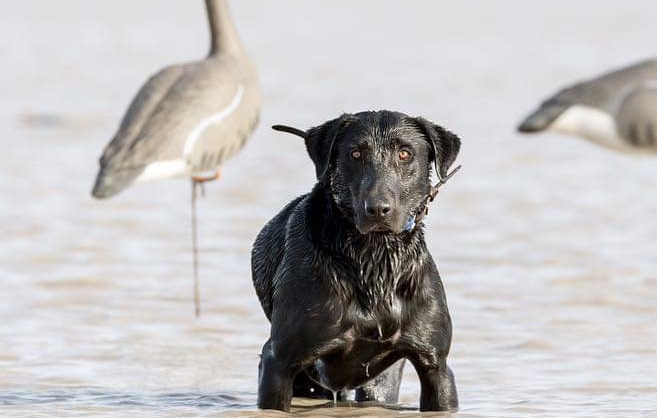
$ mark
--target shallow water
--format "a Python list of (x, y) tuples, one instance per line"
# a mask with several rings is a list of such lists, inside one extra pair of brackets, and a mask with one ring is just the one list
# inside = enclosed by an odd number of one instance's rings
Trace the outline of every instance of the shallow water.
[[(616, 155), (578, 140), (552, 135), (521, 137), (512, 130), (522, 116), (560, 85), (654, 54), (654, 2), (577, 2), (410, 2), (403, 8), (395, 1), (233, 1), (239, 28), (261, 70), (265, 104), (261, 125), (245, 150), (225, 168), (223, 181), (210, 186), (200, 205), (203, 316), (193, 318), (189, 218), (189, 183), (173, 181), (136, 186), (110, 201), (93, 201), (89, 195), (98, 157), (134, 92), (149, 74), (165, 64), (200, 57), (205, 53), (207, 35), (201, 2), (152, 0), (103, 2), (29, 0), (4, 4), (0, 20), (0, 125), (3, 149), (0, 155), (0, 321), (0, 416), (268, 416), (255, 408), (258, 353), (269, 329), (250, 284), (249, 250), (258, 229), (289, 200), (312, 187), (313, 169), (299, 140), (269, 131), (267, 126), (278, 122), (307, 127), (347, 111), (388, 108), (425, 115), (463, 136), (462, 171), (445, 187), (426, 221), (430, 247), (442, 271), (454, 324), (454, 342), (449, 361), (456, 375), (461, 405), (459, 417), (534, 416), (538, 417), (653, 416), (657, 413), (657, 198), (657, 159)], [(418, 381), (408, 367), (401, 393), (402, 410), (295, 402), (295, 411), (303, 416), (412, 416), (418, 403)]]

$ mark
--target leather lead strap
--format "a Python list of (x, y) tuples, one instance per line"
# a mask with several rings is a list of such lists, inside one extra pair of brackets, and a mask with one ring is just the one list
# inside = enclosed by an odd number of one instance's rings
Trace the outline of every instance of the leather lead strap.
[[(426, 197), (423, 207), (415, 217), (415, 224), (419, 223), (428, 213), (429, 205), (432, 201), (433, 202), (439, 191), (440, 187), (442, 187), (454, 174), (460, 170), (461, 164), (455, 168), (443, 178), (438, 174), (439, 181), (432, 187), (429, 193)], [(435, 171), (439, 174), (438, 170)]]

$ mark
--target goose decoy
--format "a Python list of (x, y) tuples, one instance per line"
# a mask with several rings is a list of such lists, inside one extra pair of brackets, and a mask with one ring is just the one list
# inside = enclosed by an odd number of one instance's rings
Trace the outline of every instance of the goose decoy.
[(532, 113), (519, 125), (518, 130), (524, 133), (551, 131), (577, 135), (603, 146), (620, 151), (635, 153), (657, 153), (657, 60), (648, 60), (566, 88), (544, 102), (539, 109)]
[(259, 117), (260, 95), (257, 73), (242, 44), (230, 17), (226, 0), (205, 0), (211, 35), (211, 47), (207, 58), (199, 61), (169, 66), (156, 73), (143, 86), (131, 103), (114, 137), (106, 147), (100, 159), (100, 168), (91, 194), (97, 198), (108, 198), (118, 193), (133, 183), (178, 177), (192, 178), (192, 218), (196, 314), (199, 314), (198, 294), (195, 203), (197, 185), (218, 178), (219, 168), (242, 147), (256, 126)]

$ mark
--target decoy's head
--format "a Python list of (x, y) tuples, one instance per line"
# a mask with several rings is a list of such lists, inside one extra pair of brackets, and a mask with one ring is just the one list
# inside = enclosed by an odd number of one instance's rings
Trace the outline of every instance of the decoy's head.
[(443, 178), (458, 154), (460, 147), (460, 138), (443, 128), (422, 118), (408, 116), (402, 113), (387, 111), (369, 111), (352, 114), (347, 114), (305, 131), (276, 124), (273, 128), (303, 137), (310, 157), (315, 165), (317, 178), (320, 184), (328, 189), (333, 199), (344, 215), (351, 220), (361, 234), (376, 233), (390, 233), (399, 234), (408, 229), (408, 222), (423, 206), (431, 185), (430, 175), (433, 165)]

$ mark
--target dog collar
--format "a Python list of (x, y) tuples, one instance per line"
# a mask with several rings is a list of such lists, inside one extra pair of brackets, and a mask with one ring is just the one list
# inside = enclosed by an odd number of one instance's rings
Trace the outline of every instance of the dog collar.
[(417, 214), (411, 215), (407, 221), (403, 231), (408, 232), (412, 231), (421, 220), (428, 214), (429, 204), (433, 202), (439, 191), (440, 187), (442, 187), (456, 172), (460, 170), (461, 164), (455, 168), (443, 178), (439, 177), (439, 181), (435, 185), (431, 187), (430, 191), (424, 199), (423, 205), (420, 209)]

